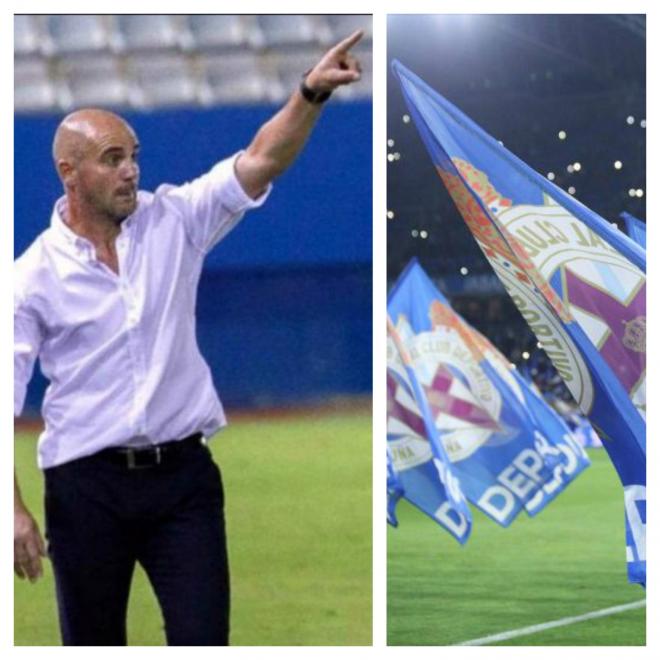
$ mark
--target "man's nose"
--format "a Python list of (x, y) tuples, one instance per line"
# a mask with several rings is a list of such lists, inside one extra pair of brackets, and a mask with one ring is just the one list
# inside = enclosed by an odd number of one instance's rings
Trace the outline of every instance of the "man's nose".
[(131, 160), (132, 161), (126, 161), (121, 170), (121, 175), (124, 180), (137, 180), (139, 173), (139, 167), (136, 162)]

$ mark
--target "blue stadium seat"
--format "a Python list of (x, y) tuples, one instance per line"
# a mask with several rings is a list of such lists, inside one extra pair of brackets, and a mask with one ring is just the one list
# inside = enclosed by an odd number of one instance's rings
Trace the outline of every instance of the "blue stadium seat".
[(54, 53), (59, 54), (78, 53), (108, 50), (111, 45), (111, 37), (109, 27), (109, 20), (106, 16), (90, 15), (55, 15), (48, 17), (47, 22), (48, 30), (53, 43)]
[(189, 26), (197, 48), (201, 50), (218, 49), (239, 49), (250, 45), (251, 28), (247, 17), (236, 15), (192, 15), (189, 19)]
[(19, 56), (30, 55), (39, 52), (41, 43), (43, 39), (36, 17), (29, 15), (14, 15), (14, 53)]
[(80, 107), (96, 105), (118, 107), (128, 104), (129, 98), (129, 90), (122, 71), (119, 59), (111, 54), (102, 54), (84, 58), (66, 58), (60, 63), (58, 68), (60, 76), (66, 82), (70, 95), (70, 102), (72, 107)]
[(189, 105), (196, 105), (198, 101), (198, 81), (190, 66), (190, 62), (186, 56), (173, 53), (132, 56), (128, 58), (127, 69), (131, 80), (136, 85), (131, 97), (131, 104), (143, 108)]
[(271, 48), (320, 43), (313, 17), (305, 15), (262, 15), (257, 18), (263, 32), (266, 47)]
[(42, 59), (31, 59), (16, 60), (14, 72), (14, 112), (35, 112), (50, 111), (58, 109), (58, 96), (56, 85), (52, 82), (47, 62)]
[(185, 17), (166, 15), (121, 15), (117, 17), (118, 25), (124, 48), (130, 51), (155, 50), (164, 50), (176, 48), (184, 48), (192, 44), (192, 39), (186, 25)]
[(263, 63), (264, 59), (253, 52), (243, 52), (234, 54), (218, 55), (208, 55), (201, 58), (200, 65), (205, 77), (206, 87), (206, 102), (222, 104), (271, 102), (279, 100), (284, 97), (284, 92), (279, 84), (277, 77), (270, 73)]

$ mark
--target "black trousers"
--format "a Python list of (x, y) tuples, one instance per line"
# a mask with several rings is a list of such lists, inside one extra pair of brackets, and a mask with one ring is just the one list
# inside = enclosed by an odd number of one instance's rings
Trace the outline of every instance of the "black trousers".
[(46, 490), (46, 534), (49, 552), (55, 575), (61, 632), (64, 645), (126, 645), (126, 615), (131, 580), (136, 561), (143, 566), (156, 594), (162, 611), (168, 645), (227, 645), (229, 634), (229, 580), (223, 508), (224, 498), (220, 473), (205, 445), (198, 444), (160, 465), (133, 470), (98, 455), (45, 470)]

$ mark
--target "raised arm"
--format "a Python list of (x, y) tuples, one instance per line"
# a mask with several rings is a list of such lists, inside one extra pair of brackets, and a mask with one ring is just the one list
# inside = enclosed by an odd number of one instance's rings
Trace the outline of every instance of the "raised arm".
[(299, 89), (294, 92), (285, 106), (265, 124), (260, 129), (247, 149), (236, 162), (236, 174), (246, 193), (255, 199), (263, 193), (270, 182), (290, 166), (304, 146), (321, 111), (323, 97), (338, 87), (352, 83), (360, 79), (360, 65), (356, 58), (350, 54), (350, 50), (363, 36), (363, 31), (356, 31), (327, 52), (319, 62), (306, 75), (304, 81), (305, 90)]

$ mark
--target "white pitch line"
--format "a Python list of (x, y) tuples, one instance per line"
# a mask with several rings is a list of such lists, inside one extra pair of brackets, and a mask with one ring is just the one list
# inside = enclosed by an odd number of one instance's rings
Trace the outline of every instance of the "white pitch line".
[(628, 603), (571, 617), (568, 617), (557, 620), (508, 631), (476, 639), (466, 641), (455, 644), (457, 646), (479, 646), (502, 641), (535, 633), (558, 627), (565, 626), (622, 612), (639, 608), (645, 606), (646, 600), (642, 600)]

